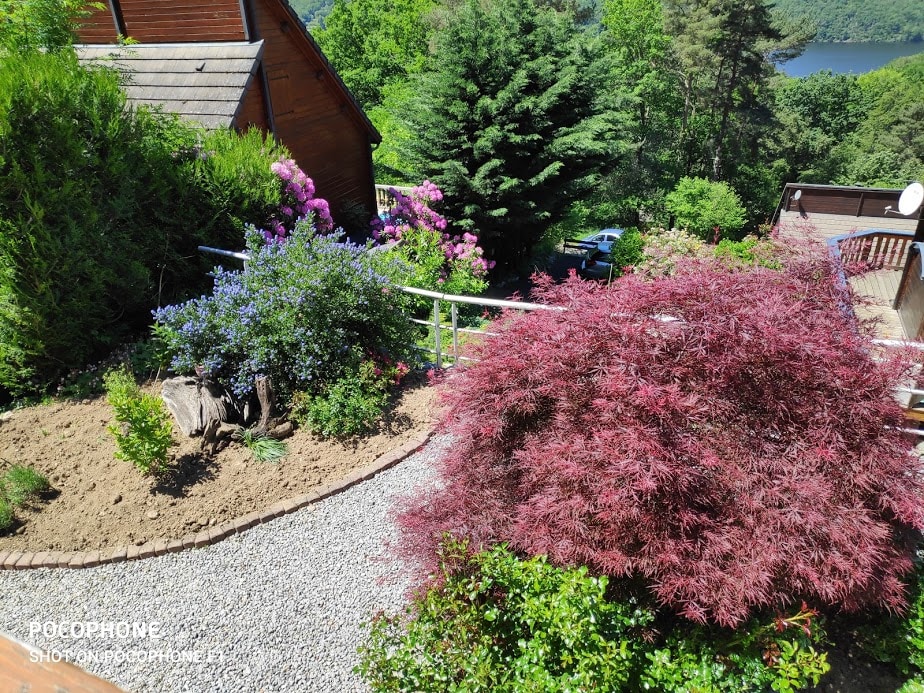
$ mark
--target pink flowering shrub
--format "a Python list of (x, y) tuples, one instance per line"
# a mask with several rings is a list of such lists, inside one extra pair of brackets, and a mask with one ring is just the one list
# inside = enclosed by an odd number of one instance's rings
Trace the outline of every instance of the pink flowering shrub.
[(495, 264), (484, 259), (482, 248), (478, 246), (478, 237), (472, 234), (451, 235), (447, 230), (447, 220), (431, 207), (443, 200), (443, 195), (437, 186), (426, 180), (421, 185), (413, 188), (410, 195), (405, 195), (393, 188), (389, 189), (396, 203), (382, 218), (374, 219), (371, 225), (373, 238), (380, 244), (399, 241), (394, 250), (407, 264), (407, 275), (401, 280), (411, 286), (454, 294), (477, 294), (485, 289), (487, 273)]
[(475, 549), (505, 543), (525, 556), (546, 555), (559, 566), (586, 565), (597, 572), (645, 586), (659, 602), (694, 621), (736, 626), (757, 613), (801, 604), (854, 610), (873, 605), (900, 610), (906, 601), (902, 578), (911, 568), (915, 536), (924, 526), (924, 481), (893, 392), (908, 372), (907, 362), (895, 357), (877, 361), (866, 330), (841, 308), (849, 298), (832, 261), (824, 256), (789, 259), (781, 271), (761, 267), (738, 272), (706, 259), (677, 276), (652, 280), (632, 273), (605, 287), (571, 278), (559, 286), (539, 277), (538, 299), (569, 309), (506, 315), (494, 329), (502, 333), (479, 348), (480, 362), (445, 380), (442, 428), (456, 437), (441, 461), (442, 487), (414, 500), (402, 517), (407, 551), (434, 569), (436, 545), (445, 532), (470, 538)]
[(328, 233), (334, 230), (334, 224), (331, 216), (328, 202), (324, 199), (315, 197), (315, 187), (313, 181), (298, 166), (293, 159), (282, 157), (271, 165), (271, 170), (279, 179), (282, 187), (280, 204), (267, 222), (263, 234), (266, 240), (284, 240), (291, 232), (298, 220), (312, 214), (314, 215), (314, 228), (320, 233)]

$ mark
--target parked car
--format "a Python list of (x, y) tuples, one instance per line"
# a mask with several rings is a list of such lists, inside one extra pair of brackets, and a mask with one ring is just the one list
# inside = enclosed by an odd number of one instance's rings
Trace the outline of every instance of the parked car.
[(582, 261), (578, 274), (585, 279), (603, 280), (608, 281), (612, 279), (614, 271), (612, 257), (609, 252), (613, 242), (600, 241), (603, 243), (608, 243), (606, 251), (600, 250), (588, 250), (585, 257)]
[(607, 228), (581, 239), (586, 242), (596, 244), (598, 250), (608, 253), (611, 249), (614, 242), (618, 240), (624, 232), (624, 229), (618, 228)]

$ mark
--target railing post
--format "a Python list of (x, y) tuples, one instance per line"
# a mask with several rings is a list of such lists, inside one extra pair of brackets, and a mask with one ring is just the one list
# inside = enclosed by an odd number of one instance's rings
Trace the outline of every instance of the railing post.
[(458, 365), (459, 361), (458, 344), (458, 318), (457, 303), (452, 300), (451, 305), (452, 340), (453, 342), (453, 353), (454, 365)]
[(434, 306), (434, 329), (435, 341), (436, 361), (436, 365), (438, 369), (442, 367), (441, 339), (440, 336), (440, 299), (435, 298), (433, 302)]

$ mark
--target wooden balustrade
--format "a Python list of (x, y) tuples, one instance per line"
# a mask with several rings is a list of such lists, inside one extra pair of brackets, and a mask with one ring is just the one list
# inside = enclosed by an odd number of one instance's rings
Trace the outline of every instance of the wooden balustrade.
[(392, 207), (394, 202), (394, 198), (390, 191), (393, 189), (404, 195), (409, 195), (412, 190), (412, 187), (407, 187), (383, 185), (374, 185), (375, 189), (377, 209), (379, 214), (383, 213)]
[(913, 234), (907, 234), (884, 231), (872, 231), (848, 236), (838, 241), (838, 246), (843, 264), (848, 267), (853, 265), (862, 264), (872, 269), (882, 269), (903, 270), (908, 256), (910, 245), (913, 240)]

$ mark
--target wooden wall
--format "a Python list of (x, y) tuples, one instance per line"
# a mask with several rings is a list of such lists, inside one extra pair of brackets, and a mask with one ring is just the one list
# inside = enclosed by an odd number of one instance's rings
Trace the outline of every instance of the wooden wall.
[[(827, 239), (852, 232), (877, 229), (905, 231), (914, 231), (917, 223), (916, 218), (908, 218), (896, 212), (901, 190), (863, 188), (786, 184), (777, 221), (782, 237), (805, 235), (808, 228), (814, 238)], [(795, 199), (795, 191), (801, 191), (800, 199)], [(890, 205), (892, 211), (885, 211)]]
[(107, 1), (105, 9), (93, 9), (88, 17), (82, 19), (79, 34), (81, 41), (90, 44), (96, 44), (113, 43), (117, 41), (118, 34), (115, 20), (111, 7)]
[(264, 40), (263, 64), (273, 110), (276, 135), (291, 151), (298, 164), (315, 182), (317, 194), (330, 202), (336, 223), (347, 225), (353, 208), (360, 209), (365, 222), (375, 215), (374, 181), (371, 165), (370, 133), (346, 93), (335, 81), (322, 57), (316, 52), (288, 12), (271, 0), (254, 0), (252, 7), (256, 35)]
[(248, 88), (243, 100), (240, 110), (235, 118), (235, 126), (242, 131), (252, 127), (256, 127), (267, 133), (271, 130), (267, 117), (267, 108), (264, 96), (264, 88), (262, 75), (259, 71)]
[(109, 43), (117, 41), (114, 14), (119, 11), (124, 22), (124, 34), (142, 43), (221, 41), (245, 41), (244, 24), (239, 0), (173, 0), (169, 2), (162, 0), (109, 0), (106, 12), (97, 12), (85, 21), (79, 33), (81, 40), (87, 43)]
[(924, 336), (924, 283), (921, 279), (921, 263), (922, 259), (920, 254), (916, 254), (909, 268), (909, 273), (905, 280), (905, 284), (898, 309), (900, 321), (908, 339), (921, 341)]
[[(364, 231), (376, 211), (371, 155), (372, 129), (332, 70), (285, 3), (278, 0), (109, 0), (110, 10), (94, 14), (80, 32), (81, 40), (88, 43), (111, 43), (117, 40), (114, 15), (121, 13), (127, 35), (142, 43), (166, 43), (264, 40), (262, 70), (246, 94), (234, 124), (241, 129), (254, 125), (274, 133), (290, 150), (300, 166), (315, 182), (317, 195), (329, 201), (336, 222), (347, 227), (354, 221), (360, 221)], [(245, 23), (250, 27), (249, 36), (245, 36)], [(272, 109), (272, 119), (267, 118), (268, 107)]]

